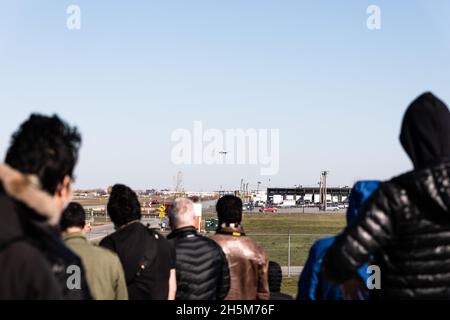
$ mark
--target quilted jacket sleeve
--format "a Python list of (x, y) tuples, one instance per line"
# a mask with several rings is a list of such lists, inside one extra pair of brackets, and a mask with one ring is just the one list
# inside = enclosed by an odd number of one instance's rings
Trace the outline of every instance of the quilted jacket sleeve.
[(343, 233), (338, 236), (335, 242), (330, 248), (325, 256), (322, 270), (325, 277), (334, 282), (341, 283), (356, 276), (356, 272), (359, 267), (368, 261), (372, 255), (381, 249), (391, 241), (393, 236), (393, 226), (392, 213), (395, 194), (388, 185), (383, 184), (368, 203), (357, 221), (352, 225), (346, 228)]

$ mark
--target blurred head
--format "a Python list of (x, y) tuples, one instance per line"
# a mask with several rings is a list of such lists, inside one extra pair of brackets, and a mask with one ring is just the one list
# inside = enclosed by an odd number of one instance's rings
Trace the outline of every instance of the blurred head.
[(200, 198), (197, 196), (194, 196), (190, 197), (190, 200), (194, 203), (199, 203), (200, 202)]
[(177, 198), (173, 203), (170, 212), (169, 216), (170, 220), (170, 224), (173, 230), (181, 228), (190, 226), (194, 226), (195, 222), (195, 214), (194, 205), (192, 201), (188, 199), (184, 198)]
[(109, 201), (107, 207), (108, 214), (116, 227), (121, 227), (133, 221), (141, 219), (141, 207), (137, 196), (135, 192), (131, 189), (124, 185), (118, 184), (112, 187), (110, 196)]
[(380, 181), (359, 181), (353, 186), (349, 199), (349, 206), (347, 212), (347, 225), (349, 226), (353, 223), (363, 210), (365, 205), (378, 188), (380, 187), (381, 183)]
[(63, 212), (60, 222), (60, 227), (63, 232), (79, 232), (83, 230), (85, 226), (85, 219), (86, 215), (84, 209), (79, 203), (71, 202)]
[(31, 174), (37, 176), (43, 189), (53, 196), (62, 210), (70, 199), (72, 194), (71, 185), (73, 178), (74, 168), (78, 159), (78, 154), (81, 143), (81, 137), (76, 127), (72, 127), (55, 115), (51, 117), (36, 114), (32, 114), (28, 120), (24, 122), (12, 136), (11, 142), (7, 152), (5, 162), (13, 168), (25, 174)]
[(410, 105), (405, 114), (403, 121), (400, 138), (401, 144), (411, 159), (416, 169), (421, 169), (431, 165), (437, 164), (450, 159), (450, 112), (445, 104), (431, 93), (425, 93), (419, 97)]
[(271, 261), (269, 263), (268, 276), (269, 288), (271, 293), (278, 293), (281, 291), (282, 275), (282, 271), (281, 267), (278, 263)]
[(219, 224), (226, 223), (240, 223), (242, 219), (242, 209), (243, 205), (242, 200), (238, 197), (231, 195), (226, 195), (218, 200), (216, 207), (217, 215), (218, 213)]

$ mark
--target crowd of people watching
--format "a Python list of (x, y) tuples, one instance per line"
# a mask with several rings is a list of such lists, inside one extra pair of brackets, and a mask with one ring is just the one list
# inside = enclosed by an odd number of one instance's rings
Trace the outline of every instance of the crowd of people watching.
[[(263, 248), (245, 234), (241, 199), (230, 194), (217, 200), (216, 208), (219, 224), (216, 233), (210, 237), (200, 234), (195, 227), (195, 211), (193, 202), (185, 198), (175, 199), (169, 213), (170, 234), (166, 237), (141, 223), (141, 205), (135, 191), (124, 185), (118, 184), (111, 188), (107, 211), (116, 230), (95, 246), (85, 236), (86, 213), (81, 205), (71, 201), (74, 172), (81, 143), (81, 133), (58, 117), (33, 114), (13, 135), (4, 162), (0, 167), (0, 299), (128, 300), (291, 300), (291, 296), (281, 293), (282, 269), (278, 263), (270, 261)], [(431, 93), (425, 93), (416, 99), (406, 111), (399, 139), (414, 165), (414, 170), (385, 182), (375, 181), (359, 181), (353, 188), (347, 213), (347, 227), (337, 236), (319, 240), (313, 245), (299, 280), (297, 300), (436, 299), (450, 298), (450, 166), (450, 113), (446, 105)], [(367, 285), (369, 265), (376, 265), (381, 271), (382, 287), (372, 291)]]

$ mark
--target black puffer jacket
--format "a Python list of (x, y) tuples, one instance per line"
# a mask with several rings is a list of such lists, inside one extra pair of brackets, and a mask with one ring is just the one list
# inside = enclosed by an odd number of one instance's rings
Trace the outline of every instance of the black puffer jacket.
[(432, 168), (403, 175), (383, 184), (366, 209), (366, 214), (355, 224), (338, 237), (335, 243), (329, 250), (324, 261), (324, 270), (333, 281), (342, 282), (355, 276), (355, 270), (373, 255), (373, 263), (381, 268), (381, 291), (374, 290), (372, 296), (390, 299), (431, 298), (450, 298), (450, 164), (444, 164)]
[(230, 279), (228, 266), (226, 258), (220, 246), (210, 239), (202, 236), (197, 233), (194, 227), (186, 227), (174, 231), (167, 237), (175, 248), (176, 254), (177, 291), (176, 300), (222, 300), (227, 296), (230, 285)]
[(414, 163), (416, 170), (393, 179), (383, 184), (366, 206), (364, 212), (356, 222), (342, 233), (328, 251), (323, 264), (323, 271), (327, 277), (341, 283), (355, 276), (355, 270), (366, 261), (380, 266), (381, 276), (381, 290), (371, 290), (371, 297), (388, 299), (450, 299), (450, 162), (448, 156), (450, 152), (450, 113), (442, 102), (430, 94), (424, 94), (412, 104), (406, 114), (402, 129), (401, 142)]

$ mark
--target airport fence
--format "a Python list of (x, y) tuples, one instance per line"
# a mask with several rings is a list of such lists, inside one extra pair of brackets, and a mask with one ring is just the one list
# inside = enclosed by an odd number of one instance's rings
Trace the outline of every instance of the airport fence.
[(269, 258), (269, 260), (277, 262), (283, 267), (283, 274), (289, 277), (294, 276), (298, 276), (306, 262), (310, 250), (314, 242), (322, 238), (332, 236), (327, 234), (309, 234), (287, 233), (279, 233), (263, 234), (259, 233), (255, 234), (250, 233), (246, 235), (256, 241), (265, 251)]
[[(288, 233), (247, 233), (247, 236), (257, 242), (264, 250), (268, 256), (269, 260), (277, 262), (283, 267), (283, 274), (288, 277), (294, 276), (298, 276), (306, 262), (310, 250), (314, 242), (322, 238), (331, 236), (333, 235), (327, 234)], [(87, 234), (88, 239), (96, 243), (114, 231), (113, 227), (106, 225), (102, 225), (96, 227)], [(147, 218), (142, 222), (149, 223), (152, 227), (157, 228), (159, 224), (159, 219), (153, 218)], [(215, 233), (214, 232), (209, 232), (204, 235), (209, 236)], [(168, 230), (162, 233), (167, 234)]]

